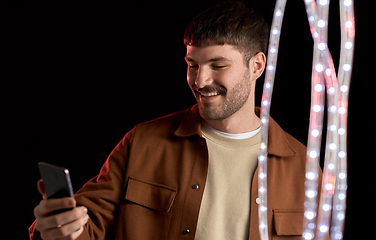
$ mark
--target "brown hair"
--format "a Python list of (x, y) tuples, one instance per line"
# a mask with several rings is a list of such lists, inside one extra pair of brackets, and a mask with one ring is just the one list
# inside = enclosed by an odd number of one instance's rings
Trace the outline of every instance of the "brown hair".
[(211, 7), (197, 16), (187, 27), (184, 36), (184, 44), (192, 46), (201, 47), (215, 45), (222, 45), (227, 44), (232, 45), (238, 49), (244, 56), (245, 63), (247, 66), (249, 61), (257, 52), (266, 52), (267, 44), (268, 40), (269, 28), (261, 13), (247, 7), (246, 7), (244, 3), (236, 1), (225, 1), (227, 2), (220, 3)]

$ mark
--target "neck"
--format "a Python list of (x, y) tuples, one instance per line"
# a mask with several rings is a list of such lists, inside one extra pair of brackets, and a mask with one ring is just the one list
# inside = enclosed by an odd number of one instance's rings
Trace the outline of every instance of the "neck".
[(229, 117), (225, 119), (221, 120), (213, 120), (203, 119), (209, 126), (220, 131), (232, 134), (237, 134), (249, 132), (253, 131), (260, 127), (260, 121), (259, 117), (255, 114), (254, 107), (254, 103), (250, 106), (244, 105), (241, 109)]

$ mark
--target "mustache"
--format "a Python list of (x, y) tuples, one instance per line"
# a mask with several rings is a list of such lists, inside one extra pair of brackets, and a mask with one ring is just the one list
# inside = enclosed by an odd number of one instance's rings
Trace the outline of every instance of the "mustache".
[(227, 89), (225, 87), (221, 86), (206, 86), (202, 88), (197, 88), (199, 87), (195, 85), (194, 87), (193, 85), (193, 90), (197, 92), (218, 92), (222, 94), (222, 93), (225, 94), (227, 93)]

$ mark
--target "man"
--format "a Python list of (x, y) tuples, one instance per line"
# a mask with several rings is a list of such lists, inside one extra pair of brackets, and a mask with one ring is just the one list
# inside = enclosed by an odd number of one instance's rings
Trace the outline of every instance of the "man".
[[(134, 127), (113, 150), (98, 175), (91, 180), (72, 198), (47, 200), (42, 181), (38, 181), (38, 189), (44, 198), (34, 210), (36, 221), (29, 229), (31, 239), (128, 239), (132, 240), (177, 239), (215, 240), (226, 239), (236, 240), (259, 239), (258, 227), (257, 162), (260, 137), (259, 109), (255, 108), (254, 93), (256, 81), (264, 71), (266, 60), (265, 54), (268, 34), (268, 27), (260, 13), (245, 7), (243, 3), (225, 2), (212, 7), (195, 18), (186, 29), (184, 40), (187, 50), (185, 60), (188, 66), (187, 75), (188, 83), (198, 103), (190, 108)], [(302, 232), (306, 148), (283, 130), (270, 118), (268, 154), (268, 221), (269, 233), (272, 239), (300, 239)], [(58, 214), (51, 214), (56, 210), (70, 208), (76, 204), (80, 207)]]

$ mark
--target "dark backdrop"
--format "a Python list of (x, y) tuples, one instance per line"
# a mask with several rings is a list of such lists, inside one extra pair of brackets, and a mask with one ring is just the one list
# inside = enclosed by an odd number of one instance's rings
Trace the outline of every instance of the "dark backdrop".
[[(3, 2), (4, 19), (1, 24), (1, 54), (2, 62), (0, 88), (1, 98), (0, 157), (2, 165), (1, 181), (2, 185), (3, 215), (7, 227), (2, 229), (12, 233), (13, 239), (27, 239), (27, 229), (34, 219), (33, 209), (41, 199), (36, 189), (36, 182), (39, 178), (37, 162), (44, 161), (69, 168), (75, 191), (96, 174), (113, 148), (134, 125), (189, 107), (195, 102), (186, 81), (185, 47), (183, 43), (183, 31), (193, 17), (217, 1), (190, 0), (186, 1), (76, 1), (49, 1), (37, 3), (33, 1), (11, 1)], [(281, 39), (279, 57), (271, 115), (286, 131), (306, 145), (309, 120), (311, 63), (313, 46), (303, 2), (294, 0), (287, 3)], [(374, 106), (374, 102), (366, 94), (368, 88), (363, 88), (363, 83), (372, 81), (365, 64), (371, 60), (365, 58), (364, 52), (369, 53), (367, 44), (372, 42), (365, 35), (367, 22), (360, 9), (367, 8), (356, 1), (356, 18), (357, 32), (355, 62), (350, 94), (349, 113), (349, 181), (346, 235), (365, 233), (356, 226), (367, 211), (357, 208), (363, 202), (375, 202), (374, 198), (369, 199), (366, 190), (358, 190), (368, 184), (365, 180), (366, 171), (360, 163), (372, 163), (375, 137), (370, 116), (363, 105)], [(339, 58), (340, 42), (338, 3), (332, 0), (330, 9), (329, 46), (337, 67)], [(261, 10), (270, 25), (275, 1), (246, 1), (247, 5)], [(256, 106), (261, 102), (263, 76), (258, 81), (256, 93)]]

